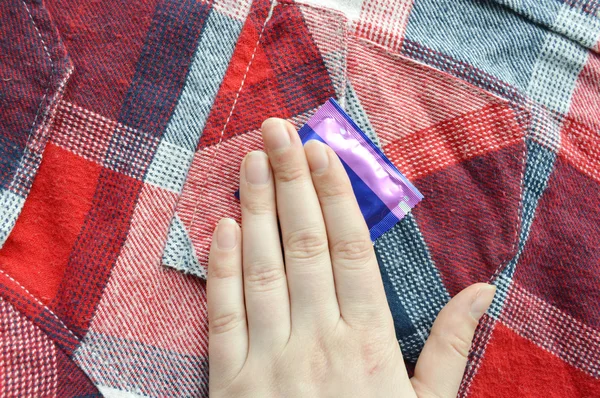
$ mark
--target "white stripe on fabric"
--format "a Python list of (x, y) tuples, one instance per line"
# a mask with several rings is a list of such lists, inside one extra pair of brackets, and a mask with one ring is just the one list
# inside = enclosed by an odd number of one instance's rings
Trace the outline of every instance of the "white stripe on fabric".
[[(571, 99), (578, 75), (587, 61), (588, 51), (577, 43), (563, 36), (549, 31), (545, 37), (544, 45), (534, 68), (527, 92), (531, 98), (557, 112), (564, 113), (568, 112)], [(559, 14), (555, 22), (555, 26), (563, 26), (569, 23), (569, 18), (572, 14), (572, 9), (566, 4)]]
[(194, 155), (193, 151), (179, 147), (163, 139), (158, 147), (151, 164), (145, 177), (145, 182), (152, 184), (179, 194), (182, 190), (186, 176), (192, 161)]
[(424, 345), (422, 332), (418, 331), (410, 335), (402, 335), (398, 340), (403, 356), (405, 360), (412, 363), (416, 363)]
[(145, 181), (176, 193), (181, 193), (184, 182), (207, 119), (228, 66), (243, 25), (243, 22), (225, 15), (213, 9), (208, 18), (187, 77), (186, 82), (161, 142), (145, 177)]
[(590, 49), (595, 48), (600, 38), (600, 18), (583, 12), (582, 11), (567, 4), (564, 4), (553, 26), (554, 30), (579, 43), (585, 47)]
[(600, 378), (600, 352), (596, 349), (589, 349), (600, 345), (600, 332), (566, 313), (533, 294), (517, 284), (513, 284), (510, 290), (505, 309), (499, 320), (519, 335), (529, 340), (543, 349), (551, 353), (574, 367), (579, 369), (595, 378)]
[(163, 264), (181, 271), (195, 275), (205, 279), (206, 275), (205, 268), (201, 266), (199, 261), (196, 256), (192, 243), (182, 222), (176, 213), (170, 227), (166, 246), (163, 255)]
[(146, 398), (146, 395), (141, 395), (130, 392), (120, 390), (115, 388), (100, 385), (96, 386), (101, 393), (105, 398)]
[(327, 70), (328, 70), (331, 81), (335, 91), (338, 103), (342, 106), (345, 104), (346, 70), (346, 55), (343, 51), (321, 54), (321, 56), (323, 61)]
[[(191, 356), (168, 350), (131, 340), (100, 334), (90, 331), (75, 353), (75, 360), (97, 386), (112, 388), (112, 393), (134, 394), (133, 397), (180, 397), (203, 396), (207, 393), (207, 359), (203, 356)], [(106, 363), (93, 363), (94, 357), (102, 358)], [(110, 363), (110, 367), (105, 366)]]
[(7, 190), (0, 190), (0, 248), (1, 248), (12, 230), (20, 213), (22, 206), (24, 205), (25, 199)]
[[(512, 278), (518, 265), (519, 260), (529, 236), (530, 229), (535, 215), (539, 200), (547, 186), (548, 180), (553, 170), (556, 158), (556, 154), (547, 148), (533, 141), (527, 141), (527, 151), (526, 166), (524, 178), (524, 184), (521, 230), (519, 238), (518, 250), (515, 256), (508, 264), (499, 276), (493, 283), (497, 286), (497, 291), (488, 314), (497, 320), (503, 308), (507, 296), (512, 284)], [(540, 127), (535, 125), (531, 127), (534, 129)]]
[(363, 3), (363, 0), (301, 0), (302, 3), (310, 4), (320, 8), (324, 7), (342, 12), (346, 17), (352, 20), (357, 20), (360, 15)]
[(197, 278), (191, 278), (162, 266), (161, 257), (165, 242), (167, 229), (171, 221), (176, 195), (147, 183), (142, 189), (132, 219), (129, 234), (109, 279), (85, 339), (75, 353), (74, 360), (96, 384), (151, 396), (205, 396), (207, 392), (206, 374), (207, 328), (206, 297), (204, 288)]
[(550, 111), (545, 107), (535, 104), (531, 109), (531, 120), (528, 132), (528, 137), (534, 141), (547, 148), (553, 152), (558, 153), (561, 146), (561, 136), (560, 132), (562, 125), (562, 118), (553, 112)]
[(252, 0), (216, 0), (213, 4), (213, 10), (217, 10), (223, 14), (230, 17), (240, 21), (245, 21), (250, 11), (252, 4)]
[(242, 23), (213, 10), (210, 14), (207, 21), (186, 80), (185, 85), (164, 136), (166, 140), (189, 150), (195, 151), (198, 142), (233, 52), (236, 43), (242, 28)]
[(395, 52), (400, 52), (404, 36), (404, 32), (409, 18), (413, 0), (389, 0), (385, 1), (377, 0), (365, 0), (361, 12), (359, 21), (354, 26), (359, 37), (363, 37)]

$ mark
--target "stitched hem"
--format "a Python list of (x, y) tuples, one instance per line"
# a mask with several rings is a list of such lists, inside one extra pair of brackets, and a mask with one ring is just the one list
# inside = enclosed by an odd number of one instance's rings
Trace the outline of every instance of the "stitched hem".
[[(28, 132), (26, 143), (14, 171), (10, 182), (6, 188), (0, 188), (0, 216), (5, 220), (0, 227), (0, 249), (11, 232), (22, 209), (42, 159), (42, 155), (50, 136), (50, 126), (53, 120), (58, 102), (62, 98), (65, 86), (73, 70), (73, 66), (56, 28), (52, 22), (49, 14), (42, 4), (31, 0), (19, 0), (27, 19), (23, 24), (29, 24), (34, 28), (37, 43), (44, 58), (48, 63), (50, 68), (48, 77), (44, 84), (46, 88), (37, 105), (36, 112)], [(33, 79), (38, 79), (40, 74), (29, 77)]]

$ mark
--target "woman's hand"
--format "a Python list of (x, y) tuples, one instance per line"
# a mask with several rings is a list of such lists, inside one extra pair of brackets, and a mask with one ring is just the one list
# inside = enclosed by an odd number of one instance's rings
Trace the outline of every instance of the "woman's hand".
[(398, 342), (368, 230), (354, 196), (348, 177), (336, 154), (324, 144), (313, 140), (303, 147), (294, 126), (280, 119), (269, 119), (261, 126), (266, 152), (253, 152), (247, 155), (241, 166), (240, 188), (243, 228), (230, 219), (223, 219), (215, 229), (208, 268), (208, 285), (210, 397), (455, 397), (463, 375), (472, 338), (479, 319), (491, 303), (496, 288), (485, 284), (473, 285), (454, 297), (439, 314), (417, 364), (414, 377), (408, 378)]

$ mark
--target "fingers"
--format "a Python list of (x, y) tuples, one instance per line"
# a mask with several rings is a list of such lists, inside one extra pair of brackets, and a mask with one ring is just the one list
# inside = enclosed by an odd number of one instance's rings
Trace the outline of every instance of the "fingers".
[(280, 223), (290, 298), (292, 322), (319, 324), (315, 319), (337, 321), (339, 317), (325, 227), (318, 199), (313, 186), (303, 147), (297, 132), (292, 125), (280, 119), (268, 119), (263, 124), (262, 129), (263, 139), (273, 171), (276, 188), (277, 211)]
[(290, 330), (290, 314), (288, 293), (276, 214), (275, 190), (267, 156), (263, 152), (257, 151), (247, 155), (242, 164), (240, 172), (240, 195), (242, 215), (244, 289), (249, 330), (250, 345), (252, 349), (276, 349), (280, 344), (288, 341)]
[(391, 315), (387, 305), (384, 289), (368, 229), (354, 195), (350, 181), (339, 158), (331, 148), (318, 141), (312, 140), (305, 144), (305, 149), (314, 184), (325, 221), (333, 267), (336, 292), (341, 314), (345, 321), (352, 326), (372, 326), (379, 321), (391, 322)]
[(225, 379), (235, 376), (245, 362), (248, 351), (248, 336), (246, 323), (242, 282), (241, 234), (240, 229), (236, 222), (230, 219), (223, 219), (218, 225), (214, 233), (209, 256), (209, 262), (207, 280), (207, 294), (209, 325), (209, 357), (211, 370), (220, 375)]
[(479, 321), (492, 302), (496, 287), (481, 283), (470, 286), (457, 295), (442, 309), (433, 326), (429, 337), (418, 360), (412, 382), (415, 390), (419, 396), (456, 397), (464, 373), (468, 355), (475, 330)]

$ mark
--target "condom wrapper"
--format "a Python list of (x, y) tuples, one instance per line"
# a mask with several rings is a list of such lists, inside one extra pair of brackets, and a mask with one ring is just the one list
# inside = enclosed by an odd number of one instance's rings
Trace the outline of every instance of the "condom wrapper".
[(379, 237), (390, 229), (401, 219), (419, 202), (423, 199), (423, 195), (409, 181), (341, 108), (334, 99), (329, 99), (307, 122), (299, 131), (303, 145), (310, 140), (319, 140), (333, 149), (340, 159), (350, 179), (358, 204), (370, 231), (370, 237), (373, 242)]

